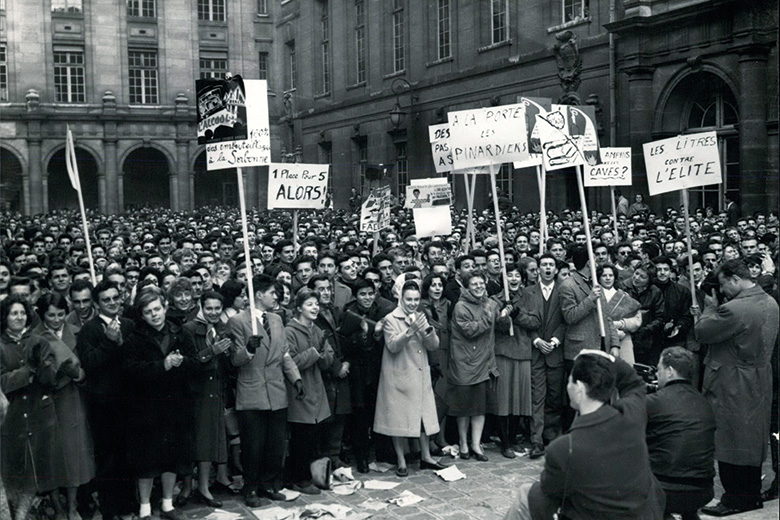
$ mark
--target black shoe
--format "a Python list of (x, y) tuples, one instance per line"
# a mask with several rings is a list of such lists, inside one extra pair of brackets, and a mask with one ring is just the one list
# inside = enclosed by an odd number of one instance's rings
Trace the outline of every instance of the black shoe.
[(504, 457), (509, 459), (513, 459), (516, 458), (516, 454), (512, 448), (503, 448), (501, 452)]
[(420, 464), (420, 469), (423, 470), (442, 470), (447, 468), (443, 465), (439, 462), (437, 462), (431, 463), (421, 459)]
[(321, 489), (310, 483), (308, 484), (304, 484), (300, 485), (296, 484), (292, 486), (292, 490), (303, 494), (312, 495), (317, 495), (321, 494)]
[(489, 460), (487, 456), (483, 453), (480, 453), (474, 452), (474, 458), (478, 461), (482, 462), (486, 462)]
[(466, 452), (461, 451), (459, 454), (459, 457), (463, 460), (469, 460), (471, 457), (471, 455), (469, 451), (464, 451)]
[(187, 520), (186, 517), (182, 511), (176, 508), (166, 512), (164, 511), (160, 511), (159, 516), (161, 519), (172, 520)]
[(251, 491), (245, 498), (245, 502), (248, 507), (253, 508), (257, 508), (272, 504), (270, 500), (266, 498), (258, 496), (257, 492)]
[(358, 460), (357, 463), (357, 471), (360, 473), (365, 474), (369, 472), (369, 466), (367, 461), (365, 460)]
[(769, 501), (773, 500), (778, 499), (779, 494), (778, 489), (778, 481), (776, 477), (770, 485), (768, 489), (761, 494), (762, 501)]
[(191, 494), (186, 496), (181, 493), (173, 500), (173, 504), (175, 508), (181, 508), (185, 507), (188, 503), (191, 497)]
[(269, 491), (265, 490), (261, 490), (259, 493), (260, 496), (267, 498), (273, 501), (286, 501), (286, 496), (280, 492), (271, 490)]
[(195, 502), (206, 505), (213, 508), (219, 508), (223, 505), (221, 501), (216, 500), (213, 498), (208, 498), (204, 495), (197, 489), (195, 489), (192, 495), (195, 501)]
[(408, 468), (406, 467), (398, 467), (396, 470), (396, 475), (399, 477), (407, 477), (408, 475)]
[(537, 459), (543, 456), (544, 456), (545, 452), (544, 446), (540, 444), (534, 444), (529, 456), (530, 459)]
[(708, 507), (704, 507), (700, 510), (703, 514), (711, 516), (722, 517), (762, 508), (764, 506), (757, 504), (753, 507), (742, 509), (729, 507), (720, 502), (714, 506)]
[(238, 490), (233, 488), (218, 481), (216, 481), (211, 485), (210, 490), (213, 494), (220, 494), (235, 495), (240, 494)]

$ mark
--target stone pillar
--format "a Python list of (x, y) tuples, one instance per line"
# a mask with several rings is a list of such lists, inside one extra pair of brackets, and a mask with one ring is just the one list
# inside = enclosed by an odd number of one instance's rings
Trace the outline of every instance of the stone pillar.
[(752, 46), (740, 51), (739, 66), (740, 85), (739, 100), (740, 128), (740, 157), (739, 188), (741, 195), (740, 206), (744, 215), (759, 210), (766, 210), (767, 195), (766, 191), (767, 183), (766, 176), (772, 174), (767, 169), (768, 140), (766, 114), (767, 68), (768, 48), (756, 46)]
[(98, 173), (97, 179), (98, 185), (98, 204), (100, 212), (104, 214), (108, 214), (107, 193), (107, 187), (106, 176), (105, 172), (101, 172), (103, 173)]
[[(105, 198), (101, 198), (99, 204), (101, 208), (105, 207), (105, 212), (113, 214), (121, 210), (118, 191), (118, 185), (117, 143), (118, 141), (116, 121), (107, 119), (104, 125), (104, 151), (105, 169), (104, 173), (105, 179)], [(116, 115), (116, 98), (112, 91), (108, 90), (104, 94), (102, 98), (104, 117), (111, 118)]]
[(189, 178), (188, 185), (189, 192), (190, 210), (195, 209), (195, 202), (194, 187), (196, 171), (192, 170), (188, 172), (188, 180)]
[(28, 138), (28, 150), (29, 170), (28, 181), (29, 203), (29, 214), (44, 213), (43, 190), (43, 178), (41, 166), (41, 138), (36, 136), (32, 138)]
[(122, 171), (117, 171), (117, 202), (118, 206), (117, 209), (120, 213), (124, 212), (124, 204), (123, 181), (124, 176)]
[(178, 174), (175, 169), (169, 172), (169, 184), (170, 202), (170, 206), (172, 211), (176, 212), (180, 210), (179, 201), (178, 182)]
[(48, 176), (49, 178), (48, 171), (42, 175), (42, 182), (41, 189), (43, 208), (43, 213), (48, 213), (50, 210), (49, 206), (48, 183)]
[(179, 202), (181, 210), (193, 208), (192, 201), (189, 197), (189, 187), (190, 179), (188, 163), (188, 141), (183, 139), (176, 139), (176, 146), (177, 153), (176, 162), (176, 166), (178, 183), (176, 188), (179, 195)]
[(22, 174), (22, 197), (23, 205), (22, 209), (24, 215), (31, 215), (30, 204), (30, 196), (29, 198), (30, 190), (30, 183), (28, 174)]
[[(626, 70), (629, 84), (628, 108), (629, 116), (629, 139), (632, 152), (632, 167), (634, 172), (644, 172), (645, 168), (643, 152), (643, 144), (652, 140), (652, 128), (654, 116), (653, 75), (654, 69), (650, 67), (637, 66)], [(641, 192), (647, 193), (646, 179), (641, 184)], [(635, 191), (640, 186), (634, 186)]]

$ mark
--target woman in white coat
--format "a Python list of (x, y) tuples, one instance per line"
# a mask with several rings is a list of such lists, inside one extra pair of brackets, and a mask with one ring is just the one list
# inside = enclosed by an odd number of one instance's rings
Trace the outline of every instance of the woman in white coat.
[(418, 283), (412, 280), (404, 284), (397, 308), (385, 317), (383, 329), (385, 341), (378, 390), (374, 427), (374, 431), (391, 436), (398, 461), (397, 475), (402, 478), (408, 475), (404, 451), (405, 438), (419, 437), (421, 450), (420, 469), (444, 469), (442, 465), (432, 459), (429, 448), (428, 436), (438, 433), (439, 428), (427, 352), (438, 349), (439, 339), (423, 312), (418, 311), (421, 295)]

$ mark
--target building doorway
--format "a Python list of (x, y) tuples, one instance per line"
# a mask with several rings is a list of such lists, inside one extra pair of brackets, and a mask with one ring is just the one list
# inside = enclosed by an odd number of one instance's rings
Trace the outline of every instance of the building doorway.
[(0, 146), (0, 211), (11, 212), (24, 212), (22, 165), (17, 156), (10, 150)]
[(237, 174), (235, 168), (209, 171), (206, 170), (206, 152), (202, 151), (197, 157), (194, 164), (194, 207), (223, 205), (236, 207), (239, 203), (238, 196)]
[(123, 168), (123, 191), (124, 209), (129, 210), (145, 207), (170, 207), (170, 184), (169, 180), (170, 168), (169, 162), (163, 153), (151, 147), (142, 147), (131, 152), (124, 161)]
[[(48, 204), (49, 211), (60, 209), (79, 209), (78, 192), (73, 188), (67, 170), (65, 156), (65, 147), (54, 153), (50, 160), (47, 168)], [(75, 152), (79, 178), (85, 210), (100, 211), (99, 203), (97, 175), (98, 170), (97, 162), (90, 152), (76, 146)]]

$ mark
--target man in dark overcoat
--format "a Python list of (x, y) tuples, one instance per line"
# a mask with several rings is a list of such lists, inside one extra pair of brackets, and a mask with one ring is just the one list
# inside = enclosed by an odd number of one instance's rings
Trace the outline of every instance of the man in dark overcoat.
[(780, 315), (777, 303), (750, 279), (750, 272), (741, 260), (729, 260), (720, 265), (716, 272), (721, 292), (727, 301), (719, 306), (715, 291), (705, 297), (704, 309), (700, 314), (697, 308), (691, 309), (696, 317), (695, 330), (696, 340), (709, 346), (704, 363), (703, 394), (710, 402), (716, 417), (715, 454), (724, 491), (719, 504), (701, 510), (713, 516), (724, 516), (762, 507), (761, 492), (761, 466), (767, 454), (771, 415), (772, 382), (771, 357), (777, 338)]

